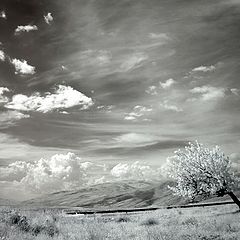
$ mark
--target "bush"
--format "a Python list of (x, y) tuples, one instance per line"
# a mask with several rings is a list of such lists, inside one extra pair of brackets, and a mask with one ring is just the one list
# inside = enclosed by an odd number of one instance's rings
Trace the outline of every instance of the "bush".
[(150, 219), (145, 220), (141, 225), (149, 226), (153, 225), (157, 225), (160, 223), (158, 221), (153, 218), (148, 218)]
[[(21, 215), (17, 213), (13, 213), (15, 214), (11, 215), (9, 221), (10, 225), (16, 226), (18, 228), (22, 231), (26, 232), (30, 232), (35, 236), (37, 236), (39, 234), (45, 234), (51, 237), (58, 234), (59, 232), (59, 231), (55, 224), (51, 222), (48, 219), (43, 225), (39, 224), (32, 226), (30, 224), (26, 216), (21, 216)], [(57, 220), (55, 219), (53, 219), (54, 222)]]

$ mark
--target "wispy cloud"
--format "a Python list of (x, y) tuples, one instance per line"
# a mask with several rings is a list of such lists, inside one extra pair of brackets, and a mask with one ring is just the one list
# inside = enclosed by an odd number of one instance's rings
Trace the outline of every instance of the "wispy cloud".
[(166, 41), (170, 39), (166, 33), (149, 33), (149, 38), (154, 39), (161, 40), (165, 41), (164, 40)]
[(184, 110), (182, 108), (175, 105), (169, 103), (168, 100), (163, 101), (161, 104), (160, 102), (160, 107), (161, 105), (164, 109), (177, 112), (181, 112)]
[(146, 93), (150, 94), (151, 95), (157, 95), (157, 87), (153, 85), (154, 86), (149, 86), (147, 90), (146, 89)]
[(133, 121), (139, 120), (143, 120), (145, 121), (147, 119), (145, 115), (150, 113), (150, 112), (154, 109), (143, 106), (138, 105), (136, 106), (135, 106), (131, 112), (125, 114), (124, 120)]
[(15, 30), (15, 34), (17, 35), (23, 32), (27, 32), (34, 31), (38, 30), (38, 27), (35, 25), (26, 25), (24, 26), (18, 26)]
[(201, 99), (205, 101), (212, 100), (214, 100), (222, 98), (225, 96), (225, 89), (220, 87), (215, 87), (208, 85), (203, 85), (205, 86), (197, 87), (196, 87), (190, 90), (190, 92), (196, 94), (200, 94)]
[(52, 93), (46, 93), (42, 96), (38, 92), (29, 96), (24, 95), (22, 94), (18, 94), (13, 96), (11, 101), (5, 104), (5, 108), (25, 111), (33, 111), (45, 113), (50, 112), (54, 110), (61, 110), (77, 106), (81, 108), (81, 110), (86, 109), (93, 105), (93, 100), (85, 95), (69, 86), (59, 85), (56, 90)]
[(150, 134), (131, 133), (125, 133), (127, 134), (123, 134), (115, 138), (118, 144), (130, 146), (141, 145), (145, 145), (157, 143), (157, 142), (159, 139), (158, 137)]
[(50, 25), (53, 20), (53, 18), (52, 13), (48, 12), (50, 13), (47, 13), (47, 15), (44, 15), (44, 21), (48, 24)]
[(168, 89), (169, 88), (174, 84), (177, 82), (173, 79), (171, 78), (169, 79), (164, 82), (159, 82), (160, 86), (164, 89)]
[(230, 90), (234, 95), (239, 96), (240, 96), (240, 89), (235, 88), (231, 88)]
[(211, 66), (200, 66), (193, 69), (192, 68), (192, 72), (211, 72), (215, 70), (217, 68), (213, 65), (209, 65)]
[(148, 59), (148, 57), (145, 53), (139, 52), (127, 57), (123, 62), (120, 67), (120, 71), (126, 72), (136, 68), (140, 67), (144, 61)]
[(10, 62), (14, 65), (15, 69), (15, 74), (31, 75), (35, 74), (35, 67), (28, 64), (26, 60), (20, 60), (15, 58)]
[(31, 115), (20, 113), (22, 112), (14, 111), (7, 111), (5, 112), (1, 112), (0, 115), (0, 129), (2, 128), (6, 128), (8, 127), (16, 124), (18, 120), (24, 119), (25, 118), (29, 118), (30, 116)]

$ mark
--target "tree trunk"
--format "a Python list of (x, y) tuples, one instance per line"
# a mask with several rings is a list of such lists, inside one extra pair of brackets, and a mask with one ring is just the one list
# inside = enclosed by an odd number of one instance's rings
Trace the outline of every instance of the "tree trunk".
[(229, 192), (228, 194), (232, 199), (234, 202), (234, 204), (235, 202), (238, 206), (240, 210), (240, 202), (236, 196), (233, 192)]

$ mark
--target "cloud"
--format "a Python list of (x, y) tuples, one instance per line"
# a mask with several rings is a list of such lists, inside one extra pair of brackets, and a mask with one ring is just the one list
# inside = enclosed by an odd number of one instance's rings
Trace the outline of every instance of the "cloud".
[(167, 100), (163, 101), (165, 102), (160, 103), (160, 107), (161, 105), (164, 109), (177, 112), (182, 112), (183, 110), (183, 109), (178, 107), (175, 105), (169, 104)]
[(138, 161), (135, 162), (131, 164), (125, 163), (120, 163), (113, 167), (111, 171), (111, 175), (117, 178), (124, 179), (136, 179), (147, 180), (160, 179), (161, 174), (161, 170), (160, 168), (154, 169), (147, 165), (143, 165)]
[(3, 103), (9, 102), (8, 101), (8, 97), (4, 96), (4, 93), (11, 91), (7, 88), (5, 87), (0, 87), (0, 104)]
[(38, 27), (35, 25), (26, 25), (24, 26), (18, 26), (15, 30), (15, 34), (17, 35), (23, 32), (27, 32), (34, 31), (38, 30)]
[(19, 161), (13, 162), (6, 166), (0, 167), (0, 184), (4, 183), (11, 187), (13, 192), (21, 191), (28, 192), (28, 194), (35, 193), (39, 194), (60, 191), (78, 189), (82, 187), (100, 183), (131, 179), (138, 180), (159, 180), (161, 176), (161, 168), (155, 168), (139, 162), (129, 163), (120, 163), (114, 166), (100, 164), (87, 161), (84, 161), (74, 153), (69, 152), (65, 154), (56, 154), (48, 158), (42, 158), (34, 162)]
[(8, 19), (7, 18), (5, 11), (1, 11), (0, 14), (0, 18)]
[(143, 106), (138, 105), (134, 107), (132, 112), (128, 113), (125, 114), (124, 120), (132, 121), (141, 120), (146, 120), (147, 118), (142, 119), (145, 115), (146, 114), (147, 114), (153, 110), (154, 109)]
[(112, 108), (113, 109), (116, 107), (113, 105), (101, 105), (97, 106), (97, 109), (105, 112), (108, 113), (112, 112)]
[(215, 70), (216, 68), (216, 67), (212, 65), (210, 66), (200, 66), (193, 69), (192, 68), (192, 72), (211, 72)]
[(31, 75), (35, 74), (35, 67), (28, 64), (26, 60), (19, 60), (15, 58), (10, 62), (14, 65), (15, 69), (15, 74)]
[(9, 109), (13, 109), (23, 111), (33, 111), (45, 113), (50, 112), (54, 110), (61, 110), (70, 108), (75, 106), (79, 106), (83, 110), (88, 108), (93, 105), (93, 100), (85, 95), (69, 86), (60, 85), (55, 89), (54, 93), (46, 93), (42, 96), (38, 91), (30, 96), (28, 96), (21, 94), (14, 95), (11, 100), (4, 106)]
[(158, 137), (153, 135), (147, 134), (132, 133), (129, 133), (121, 135), (114, 139), (119, 143), (122, 144), (130, 145), (129, 144), (137, 145), (141, 144), (139, 145), (153, 144), (157, 142), (158, 138)]
[(0, 51), (0, 61), (5, 61), (5, 57), (6, 59), (5, 54), (1, 49)]
[(169, 40), (170, 39), (167, 35), (166, 33), (149, 33), (149, 38), (154, 39), (160, 40), (158, 39), (163, 40)]
[(139, 52), (127, 57), (123, 62), (120, 67), (120, 71), (126, 72), (136, 68), (140, 67), (144, 61), (148, 59), (148, 57), (145, 53)]
[(190, 90), (190, 92), (195, 94), (199, 94), (201, 95), (201, 99), (205, 101), (211, 100), (215, 100), (221, 98), (223, 98), (225, 95), (225, 89), (223, 88), (217, 87), (213, 87), (209, 85), (205, 85), (201, 87), (196, 87)]
[(146, 93), (150, 94), (151, 95), (157, 95), (157, 87), (155, 86), (149, 86), (147, 90), (146, 89)]
[(34, 192), (38, 192), (42, 193), (49, 192), (74, 189), (86, 185), (90, 183), (94, 183), (90, 178), (89, 174), (100, 170), (104, 171), (104, 166), (98, 164), (94, 164), (90, 162), (84, 162), (77, 156), (73, 153), (69, 153), (65, 154), (58, 154), (54, 155), (48, 159), (42, 158), (40, 160), (30, 163), (23, 161), (17, 161), (8, 165), (7, 167), (0, 167), (0, 181), (16, 181), (28, 189)]
[(240, 89), (234, 88), (230, 89), (230, 90), (234, 95), (239, 96), (240, 96)]
[(177, 82), (173, 79), (171, 78), (169, 79), (164, 82), (159, 82), (160, 86), (164, 89), (170, 88), (172, 85), (176, 83)]
[(21, 113), (17, 111), (7, 111), (5, 112), (1, 112), (0, 115), (0, 129), (8, 127), (16, 124), (17, 121), (25, 118), (29, 118), (30, 116), (26, 114)]
[(53, 17), (51, 13), (50, 12), (46, 15), (44, 15), (44, 19), (47, 24), (51, 24), (52, 20), (53, 22)]

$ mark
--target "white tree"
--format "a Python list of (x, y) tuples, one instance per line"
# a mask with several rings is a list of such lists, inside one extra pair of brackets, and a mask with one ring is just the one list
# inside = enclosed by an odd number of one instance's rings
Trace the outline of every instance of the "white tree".
[(173, 157), (168, 158), (167, 172), (168, 176), (176, 182), (176, 185), (169, 187), (175, 194), (183, 197), (188, 198), (192, 201), (198, 196), (203, 196), (201, 197), (206, 198), (212, 195), (223, 196), (228, 194), (232, 199), (238, 206), (240, 209), (240, 202), (233, 192), (233, 191), (239, 183), (239, 179), (235, 175), (231, 168), (231, 163), (228, 157), (227, 158), (217, 145), (214, 149), (204, 148), (202, 144), (197, 142), (191, 143), (185, 147), (185, 150), (180, 150), (176, 151)]

